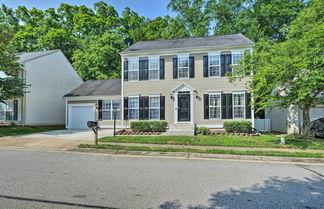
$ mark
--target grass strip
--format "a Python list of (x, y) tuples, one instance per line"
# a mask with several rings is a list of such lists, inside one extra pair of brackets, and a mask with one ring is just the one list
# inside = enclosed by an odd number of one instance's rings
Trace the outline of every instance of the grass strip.
[(184, 152), (197, 153), (220, 154), (225, 154), (242, 155), (265, 156), (291, 157), (299, 157), (320, 158), (324, 158), (324, 153), (316, 153), (296, 152), (292, 152), (270, 151), (248, 151), (234, 150), (212, 149), (206, 149), (180, 148), (176, 148), (156, 147), (134, 146), (113, 145), (101, 144), (97, 145), (87, 144), (81, 144), (77, 147), (82, 148), (107, 149), (112, 150), (121, 150), (136, 151), (171, 152)]
[(0, 137), (7, 136), (12, 136), (19, 135), (36, 133), (50, 131), (54, 130), (58, 130), (65, 129), (65, 127), (63, 126), (14, 126), (12, 127), (0, 127)]
[(264, 134), (260, 136), (244, 136), (222, 135), (214, 135), (182, 136), (127, 136), (105, 137), (98, 140), (104, 142), (129, 143), (159, 144), (191, 145), (210, 146), (222, 146), (245, 147), (273, 148), (284, 148), (307, 149), (311, 149), (324, 150), (324, 140), (310, 140), (296, 139), (291, 136), (286, 136), (286, 145), (280, 144), (280, 140), (279, 136), (271, 134)]

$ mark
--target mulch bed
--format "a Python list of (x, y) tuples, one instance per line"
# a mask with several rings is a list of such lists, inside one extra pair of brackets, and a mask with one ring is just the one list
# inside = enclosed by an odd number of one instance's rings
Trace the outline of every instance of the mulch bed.
[(121, 130), (117, 132), (116, 135), (160, 135), (163, 133), (161, 132), (144, 132), (129, 130)]

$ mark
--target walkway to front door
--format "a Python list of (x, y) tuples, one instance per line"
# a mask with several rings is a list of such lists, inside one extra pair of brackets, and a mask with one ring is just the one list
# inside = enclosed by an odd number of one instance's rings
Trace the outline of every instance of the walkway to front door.
[(191, 113), (190, 104), (190, 92), (179, 92), (178, 97), (178, 121), (181, 122), (186, 122), (190, 121), (190, 111)]

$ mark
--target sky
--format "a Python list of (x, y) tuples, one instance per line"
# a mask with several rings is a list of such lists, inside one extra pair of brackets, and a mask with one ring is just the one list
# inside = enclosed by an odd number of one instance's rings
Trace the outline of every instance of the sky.
[[(125, 7), (129, 7), (140, 15), (146, 17), (151, 18), (151, 19), (159, 16), (163, 16), (167, 15), (174, 16), (171, 11), (168, 11), (167, 6), (169, 0), (101, 0), (103, 1), (115, 7), (116, 10), (121, 14)], [(85, 5), (92, 8), (94, 3), (100, 1), (100, 0), (0, 0), (0, 4), (4, 4), (12, 8), (17, 8), (18, 6), (23, 5), (30, 9), (34, 7), (43, 10), (49, 8), (58, 8), (61, 3), (66, 3), (76, 5)]]

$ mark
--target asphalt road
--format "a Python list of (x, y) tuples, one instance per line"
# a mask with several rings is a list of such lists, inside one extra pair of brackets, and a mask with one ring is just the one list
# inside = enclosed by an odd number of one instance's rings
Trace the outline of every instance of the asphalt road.
[(13, 150), (2, 149), (0, 153), (0, 209), (36, 209), (53, 208), (57, 209), (92, 208), (151, 208), (172, 209), (185, 208), (196, 209), (215, 208), (238, 209), (250, 208), (255, 209), (264, 208), (287, 209), (291, 208), (306, 209), (324, 209), (324, 166), (316, 165), (306, 165), (300, 166), (289, 164), (211, 160), (140, 157), (131, 156), (118, 156), (91, 154), (83, 154)]

